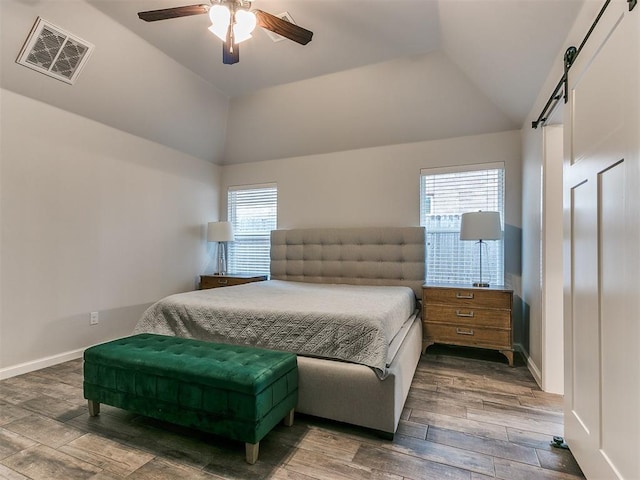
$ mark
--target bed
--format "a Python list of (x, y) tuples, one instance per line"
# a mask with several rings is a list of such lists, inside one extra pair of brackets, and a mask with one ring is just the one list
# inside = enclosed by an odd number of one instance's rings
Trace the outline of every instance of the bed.
[(247, 344), (297, 353), (299, 373), (298, 412), (370, 428), (390, 437), (396, 432), (402, 410), (421, 353), (422, 335), (418, 300), (424, 280), (425, 232), (420, 226), (386, 228), (298, 229), (273, 231), (271, 235), (271, 276), (269, 281), (172, 295), (150, 306), (136, 325), (135, 333), (157, 333), (229, 343)]

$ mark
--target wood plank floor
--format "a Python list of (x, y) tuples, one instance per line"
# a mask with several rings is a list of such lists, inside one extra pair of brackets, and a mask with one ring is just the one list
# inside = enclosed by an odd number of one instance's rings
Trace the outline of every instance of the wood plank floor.
[(142, 480), (185, 479), (274, 479), (283, 480), (370, 479), (374, 480), (433, 479), (575, 480), (584, 478), (570, 452), (550, 447), (551, 436), (563, 434), (562, 397), (541, 392), (521, 360), (512, 369), (498, 353), (433, 346), (421, 360), (394, 441), (383, 440), (368, 430), (297, 414), (294, 427), (279, 426), (261, 442), (259, 461), (253, 466), (244, 463), (244, 445), (160, 422), (103, 405), (100, 417), (90, 418), (82, 392), (82, 361), (75, 360), (0, 382), (0, 479), (70, 480), (87, 479), (103, 480), (128, 479)]

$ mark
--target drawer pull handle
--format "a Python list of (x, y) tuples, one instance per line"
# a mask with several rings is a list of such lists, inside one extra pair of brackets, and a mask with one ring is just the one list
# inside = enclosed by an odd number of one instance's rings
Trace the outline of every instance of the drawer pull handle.
[(456, 298), (461, 299), (473, 299), (474, 297), (474, 293), (464, 294), (457, 292), (456, 294)]
[(456, 310), (456, 316), (459, 317), (473, 318), (474, 317), (474, 313), (473, 311), (465, 312), (461, 312), (460, 310)]
[(472, 329), (468, 330), (464, 330), (459, 328), (456, 328), (456, 333), (460, 335), (467, 335), (472, 336), (474, 335), (474, 331)]
[(228, 280), (226, 279), (218, 279), (218, 283), (221, 284), (227, 284), (228, 282)]

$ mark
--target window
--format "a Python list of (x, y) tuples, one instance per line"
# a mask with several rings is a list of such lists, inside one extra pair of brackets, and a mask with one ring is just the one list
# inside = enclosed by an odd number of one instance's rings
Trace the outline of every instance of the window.
[[(504, 232), (504, 164), (496, 163), (448, 168), (426, 169), (421, 170), (420, 207), (420, 224), (426, 228), (426, 283), (455, 283), (471, 285), (475, 281), (479, 281), (479, 243), (459, 240), (461, 213), (473, 211), (499, 211)], [(483, 279), (493, 285), (502, 285), (504, 281), (504, 239), (483, 243), (482, 261)]]
[(228, 191), (228, 221), (232, 223), (234, 231), (234, 241), (228, 244), (228, 271), (233, 273), (248, 274), (269, 274), (270, 268), (270, 231), (277, 229), (277, 186), (274, 184), (249, 186), (230, 187)]

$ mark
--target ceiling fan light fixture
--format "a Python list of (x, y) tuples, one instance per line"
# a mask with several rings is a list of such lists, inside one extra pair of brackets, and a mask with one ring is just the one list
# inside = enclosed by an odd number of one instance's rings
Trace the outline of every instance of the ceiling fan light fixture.
[(237, 44), (252, 37), (251, 34), (255, 28), (257, 23), (256, 15), (252, 12), (247, 10), (238, 10), (235, 12), (234, 34), (234, 38)]
[(211, 7), (209, 11), (209, 16), (212, 24), (209, 28), (210, 31), (223, 41), (226, 41), (227, 30), (231, 20), (231, 13), (227, 6), (218, 4)]
[(261, 10), (251, 10), (252, 0), (209, 0), (209, 4), (188, 5), (180, 7), (167, 8), (138, 12), (138, 16), (142, 21), (151, 22), (208, 13), (212, 23), (209, 30), (223, 41), (223, 64), (236, 64), (239, 60), (239, 51), (237, 44), (252, 37), (251, 33), (257, 26), (302, 45), (306, 45), (312, 40), (313, 32), (298, 26), (289, 21)]
[[(233, 38), (236, 45), (252, 37), (251, 33), (255, 28), (257, 24), (257, 20), (256, 15), (252, 12), (244, 9), (240, 9), (235, 11), (233, 18), (234, 19), (233, 28)], [(209, 11), (209, 16), (212, 24), (209, 28), (210, 31), (223, 41), (226, 41), (228, 27), (231, 21), (231, 13), (229, 9), (226, 5), (217, 4), (211, 7)]]

